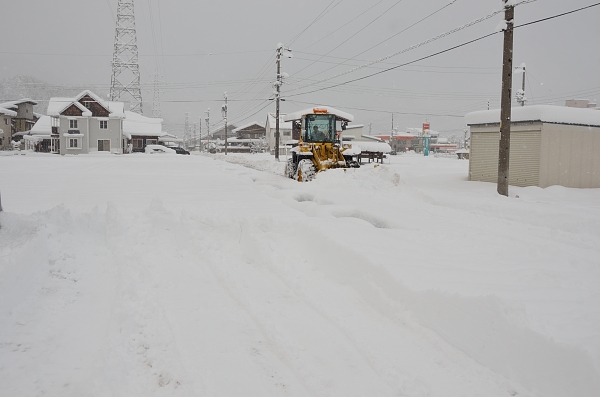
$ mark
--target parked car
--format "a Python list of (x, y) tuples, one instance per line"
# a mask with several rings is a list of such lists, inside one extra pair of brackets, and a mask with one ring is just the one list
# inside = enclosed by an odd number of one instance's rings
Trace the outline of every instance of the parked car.
[(160, 145), (146, 145), (145, 149), (145, 153), (150, 154), (176, 154), (178, 153), (174, 150), (170, 148)]
[(182, 148), (178, 147), (171, 147), (171, 149), (176, 150), (174, 151), (178, 154), (185, 155), (190, 155), (190, 152)]

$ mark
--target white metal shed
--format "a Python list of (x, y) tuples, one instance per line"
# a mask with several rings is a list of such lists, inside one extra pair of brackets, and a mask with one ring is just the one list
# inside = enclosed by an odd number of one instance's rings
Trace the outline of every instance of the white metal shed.
[[(595, 109), (586, 109), (544, 105), (512, 108), (511, 139), (509, 170), (509, 184), (515, 186), (533, 186), (546, 187), (554, 185), (578, 188), (600, 188), (600, 111)], [(471, 144), (469, 166), (469, 180), (497, 183), (498, 160), (500, 129), (500, 110), (491, 110), (469, 113), (465, 118), (471, 130)]]

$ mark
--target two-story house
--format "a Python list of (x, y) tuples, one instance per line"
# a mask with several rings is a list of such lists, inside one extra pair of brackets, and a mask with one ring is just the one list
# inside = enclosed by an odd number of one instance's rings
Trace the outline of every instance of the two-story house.
[(100, 152), (123, 153), (124, 143), (123, 131), (124, 107), (123, 102), (111, 102), (105, 101), (90, 91), (86, 90), (73, 98), (52, 98), (49, 103), (48, 114), (51, 118), (52, 135), (58, 135), (60, 141), (59, 146), (61, 155), (70, 154), (86, 154), (92, 152)]
[[(38, 103), (28, 98), (19, 100), (1, 103), (0, 104), (0, 108), (10, 111), (15, 113), (10, 118), (10, 123), (11, 127), (7, 141), (0, 146), (9, 145), (12, 140), (20, 140), (22, 135), (21, 133), (30, 131), (34, 125), (38, 120), (40, 116), (39, 114), (35, 113), (33, 107)], [(6, 127), (6, 119), (2, 121)]]
[(15, 111), (1, 107), (0, 108), (0, 150), (7, 150), (11, 147), (12, 127), (12, 118), (16, 117), (17, 113)]

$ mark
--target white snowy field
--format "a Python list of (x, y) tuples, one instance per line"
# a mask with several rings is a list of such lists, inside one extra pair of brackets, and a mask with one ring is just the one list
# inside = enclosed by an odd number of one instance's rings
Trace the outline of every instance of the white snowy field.
[(393, 156), (389, 165), (323, 172), (313, 182), (302, 184), (282, 177), (284, 165), (266, 155), (228, 156), (92, 155), (67, 157), (31, 154), (0, 157), (0, 190), (4, 212), (0, 213), (0, 396), (224, 396), (369, 396), (442, 397), (475, 396), (596, 397), (600, 395), (600, 189), (510, 188), (511, 198), (496, 195), (496, 185), (466, 181), (468, 161), (412, 155)]

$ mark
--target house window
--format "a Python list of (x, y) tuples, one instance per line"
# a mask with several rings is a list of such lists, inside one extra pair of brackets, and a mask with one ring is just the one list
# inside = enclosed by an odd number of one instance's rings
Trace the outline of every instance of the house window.
[(108, 121), (106, 120), (100, 120), (100, 129), (107, 129)]
[(79, 148), (79, 139), (75, 138), (69, 138), (69, 148)]
[(132, 140), (133, 148), (136, 149), (143, 149), (144, 147), (144, 143), (143, 139), (134, 139)]
[(98, 151), (110, 151), (110, 140), (98, 140)]
[(285, 136), (289, 136), (291, 135), (291, 131), (283, 131), (283, 135)]
[(9, 122), (8, 118), (4, 118), (5, 124), (6, 125), (10, 124), (9, 123)]
[(84, 105), (87, 109), (91, 109), (91, 103), (89, 101), (85, 101), (84, 104)]
[(70, 121), (69, 119), (69, 128), (73, 129), (77, 129), (78, 127), (78, 121), (76, 120), (71, 119)]
[(157, 140), (155, 139), (147, 139), (146, 142), (147, 145), (153, 145), (157, 144)]

